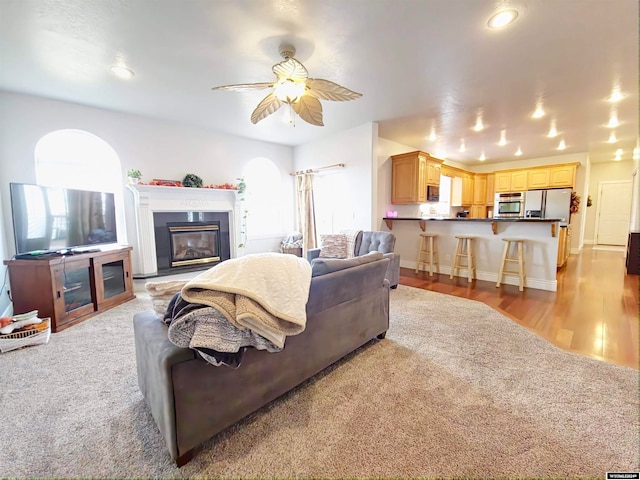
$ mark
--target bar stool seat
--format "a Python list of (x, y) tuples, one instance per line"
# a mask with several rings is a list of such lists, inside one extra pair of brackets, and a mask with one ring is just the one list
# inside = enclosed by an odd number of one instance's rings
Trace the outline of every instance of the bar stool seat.
[[(475, 278), (476, 268), (474, 249), (474, 241), (477, 237), (470, 235), (455, 235), (456, 241), (456, 248), (452, 264), (450, 275), (450, 279), (453, 279), (456, 270), (460, 271), (460, 269), (466, 269), (468, 282), (470, 282)], [(465, 263), (460, 263), (464, 259)]]
[[(519, 279), (519, 292), (524, 290), (525, 271), (524, 264), (524, 239), (516, 238), (503, 238), (502, 240), (506, 242), (503, 253), (501, 266), (499, 272), (496, 287), (499, 287), (502, 281), (504, 274), (511, 274), (518, 275)], [(509, 256), (509, 252), (512, 244), (517, 247), (517, 256)], [(507, 270), (507, 262), (516, 263), (518, 270)]]
[(422, 271), (426, 271), (428, 265), (430, 277), (434, 275), (434, 265), (436, 269), (436, 273), (440, 274), (437, 244), (437, 234), (429, 233), (422, 233), (420, 236), (420, 241), (415, 272), (418, 273), (422, 266)]

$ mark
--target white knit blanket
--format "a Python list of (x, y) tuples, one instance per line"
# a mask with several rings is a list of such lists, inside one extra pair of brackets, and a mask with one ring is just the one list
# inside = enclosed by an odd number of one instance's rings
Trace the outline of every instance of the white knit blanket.
[(306, 327), (306, 307), (311, 279), (311, 267), (307, 261), (293, 255), (274, 253), (248, 255), (225, 261), (206, 271), (191, 280), (182, 288), (181, 297), (188, 302), (210, 306), (222, 313), (229, 322), (241, 329), (247, 328), (270, 341), (278, 347), (283, 348), (286, 336), (300, 334)]

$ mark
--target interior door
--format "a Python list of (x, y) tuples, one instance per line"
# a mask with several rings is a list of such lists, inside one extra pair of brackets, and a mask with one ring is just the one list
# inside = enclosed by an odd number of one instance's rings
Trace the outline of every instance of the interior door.
[(630, 220), (632, 192), (632, 182), (608, 182), (606, 183), (601, 183), (599, 189), (599, 200), (598, 225), (596, 235), (596, 243), (603, 245), (618, 245), (623, 246), (627, 244)]

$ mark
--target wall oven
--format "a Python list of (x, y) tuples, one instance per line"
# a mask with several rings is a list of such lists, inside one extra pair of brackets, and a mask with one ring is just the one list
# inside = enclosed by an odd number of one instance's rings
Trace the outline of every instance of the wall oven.
[(526, 192), (513, 192), (509, 193), (499, 193), (495, 194), (494, 207), (494, 218), (524, 218), (524, 205)]

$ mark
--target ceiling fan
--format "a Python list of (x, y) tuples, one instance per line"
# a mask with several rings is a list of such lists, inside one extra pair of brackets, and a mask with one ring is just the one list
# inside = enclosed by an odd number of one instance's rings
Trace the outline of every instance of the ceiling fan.
[[(271, 69), (276, 76), (275, 82), (267, 82), (229, 85), (213, 87), (212, 90), (248, 91), (273, 88), (272, 92), (267, 95), (257, 106), (251, 116), (251, 122), (255, 124), (278, 110), (285, 103), (305, 121), (313, 125), (323, 126), (322, 107), (319, 100), (343, 101), (354, 100), (363, 95), (328, 80), (308, 78), (308, 72), (304, 65), (294, 58), (295, 48), (289, 45), (281, 45), (278, 52), (285, 60), (274, 65)], [(292, 113), (291, 118), (292, 124), (294, 117)]]

